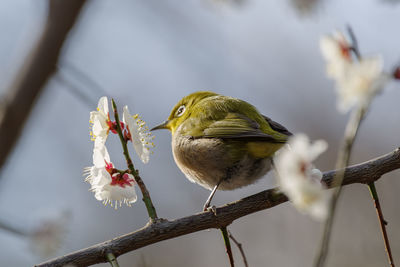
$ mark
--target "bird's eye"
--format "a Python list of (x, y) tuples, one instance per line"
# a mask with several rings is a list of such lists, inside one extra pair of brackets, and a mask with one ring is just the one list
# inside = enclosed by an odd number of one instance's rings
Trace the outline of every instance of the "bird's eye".
[(176, 113), (176, 117), (180, 117), (184, 113), (186, 109), (185, 105), (181, 105), (177, 110)]

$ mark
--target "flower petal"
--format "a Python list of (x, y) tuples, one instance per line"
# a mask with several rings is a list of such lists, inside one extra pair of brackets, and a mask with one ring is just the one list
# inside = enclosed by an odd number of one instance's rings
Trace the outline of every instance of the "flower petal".
[(130, 133), (130, 139), (135, 150), (138, 156), (139, 156), (143, 163), (149, 162), (150, 150), (154, 145), (152, 141), (154, 138), (149, 131), (148, 127), (144, 125), (146, 123), (136, 116), (132, 117), (127, 106), (124, 106), (123, 111), (123, 121), (127, 126)]
[(289, 139), (289, 143), (290, 149), (283, 149), (280, 153), (275, 156), (274, 160), (277, 172), (278, 181), (280, 188), (289, 198), (297, 209), (302, 212), (308, 213), (316, 219), (322, 219), (326, 216), (329, 197), (326, 191), (320, 181), (322, 174), (319, 170), (313, 168), (312, 161), (318, 157), (327, 147), (327, 143), (322, 140), (317, 141), (311, 144), (307, 136), (303, 134), (297, 134)]
[(100, 98), (98, 104), (98, 110), (103, 113), (103, 114), (107, 116), (109, 114), (108, 99), (106, 96), (104, 96)]

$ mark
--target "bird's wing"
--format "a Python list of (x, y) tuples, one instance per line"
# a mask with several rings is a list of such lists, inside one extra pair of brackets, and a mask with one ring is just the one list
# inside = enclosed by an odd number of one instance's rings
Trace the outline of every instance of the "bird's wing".
[(261, 141), (273, 143), (285, 143), (287, 138), (283, 138), (282, 134), (286, 135), (276, 130), (271, 126), (272, 130), (271, 133), (267, 133), (261, 130), (260, 124), (242, 114), (229, 112), (226, 115), (224, 119), (215, 121), (210, 124), (203, 130), (203, 135), (200, 137), (208, 138), (235, 139), (239, 139), (243, 141)]
[(285, 135), (289, 136), (294, 135), (289, 131), (282, 125), (274, 121), (270, 118), (264, 115), (262, 115), (264, 118), (268, 123), (272, 129), (276, 131)]

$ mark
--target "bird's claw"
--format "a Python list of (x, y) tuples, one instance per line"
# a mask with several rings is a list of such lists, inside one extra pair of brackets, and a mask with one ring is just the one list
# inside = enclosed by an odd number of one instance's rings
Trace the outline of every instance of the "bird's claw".
[(206, 212), (212, 211), (216, 217), (217, 213), (217, 207), (213, 205), (214, 206), (208, 207), (203, 211), (208, 211)]

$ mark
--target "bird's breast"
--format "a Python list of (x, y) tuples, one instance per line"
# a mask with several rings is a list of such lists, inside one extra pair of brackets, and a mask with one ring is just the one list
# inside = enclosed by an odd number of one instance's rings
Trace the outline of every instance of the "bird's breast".
[(174, 159), (177, 165), (189, 180), (211, 190), (220, 180), (221, 182), (218, 188), (222, 190), (232, 190), (252, 183), (256, 180), (264, 175), (271, 167), (271, 162), (270, 158), (255, 158), (244, 152), (239, 158), (232, 158), (232, 155), (229, 153), (227, 144), (221, 139), (215, 138), (195, 138), (180, 134), (179, 130), (173, 134), (172, 143), (172, 147)]
[(177, 165), (190, 181), (197, 183), (210, 190), (219, 180), (224, 174), (224, 169), (223, 166), (227, 165), (224, 161), (224, 152), (223, 143), (217, 139), (195, 139), (191, 137), (174, 134), (172, 141), (172, 147), (174, 159)]

